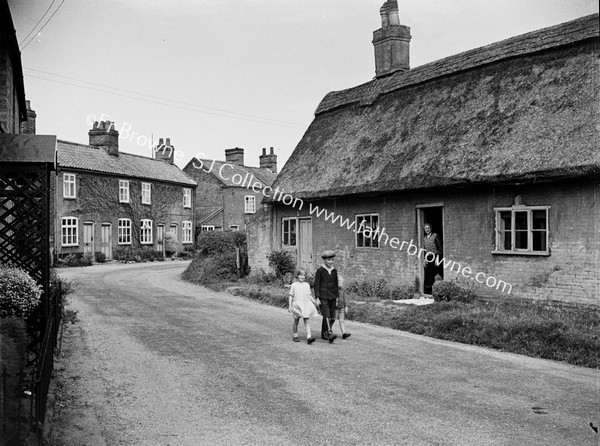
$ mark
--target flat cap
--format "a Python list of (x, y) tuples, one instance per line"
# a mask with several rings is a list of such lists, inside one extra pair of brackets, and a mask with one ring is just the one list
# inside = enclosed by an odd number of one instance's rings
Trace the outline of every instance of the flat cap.
[(332, 250), (325, 250), (321, 255), (322, 258), (325, 259), (330, 258), (334, 258), (335, 256), (335, 252)]

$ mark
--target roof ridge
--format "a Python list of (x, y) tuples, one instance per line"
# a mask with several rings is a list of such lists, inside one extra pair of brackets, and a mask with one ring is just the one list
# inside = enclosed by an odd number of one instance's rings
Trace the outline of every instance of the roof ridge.
[(484, 65), (557, 47), (599, 36), (598, 21), (598, 13), (573, 20), (508, 38), (427, 63), (406, 71), (398, 71), (387, 76), (374, 79), (354, 87), (343, 90), (329, 92), (318, 105), (315, 116), (343, 106), (358, 103), (364, 106), (372, 105), (378, 97), (396, 90), (436, 79), (448, 75), (455, 74)]

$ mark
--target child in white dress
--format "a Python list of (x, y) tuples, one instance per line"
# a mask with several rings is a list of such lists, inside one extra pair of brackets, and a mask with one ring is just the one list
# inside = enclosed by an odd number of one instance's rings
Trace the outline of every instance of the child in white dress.
[(321, 304), (315, 300), (312, 294), (310, 286), (306, 281), (306, 271), (301, 268), (297, 270), (296, 277), (297, 280), (291, 285), (289, 293), (289, 307), (288, 311), (294, 316), (293, 329), (293, 342), (299, 342), (298, 331), (299, 320), (302, 318), (306, 329), (307, 343), (311, 344), (316, 340), (312, 336), (308, 318), (317, 316), (317, 306)]

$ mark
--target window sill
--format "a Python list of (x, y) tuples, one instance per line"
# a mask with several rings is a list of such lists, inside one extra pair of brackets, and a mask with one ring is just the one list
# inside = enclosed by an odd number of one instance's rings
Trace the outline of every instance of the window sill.
[(133, 243), (129, 242), (118, 242), (118, 245), (121, 246), (129, 246)]
[(77, 247), (80, 245), (78, 244), (63, 244), (60, 246), (65, 247)]
[(545, 252), (547, 251), (541, 252), (536, 252), (514, 251), (492, 251), (493, 256), (494, 255), (506, 255), (527, 256), (543, 256), (547, 257), (550, 256), (550, 252)]

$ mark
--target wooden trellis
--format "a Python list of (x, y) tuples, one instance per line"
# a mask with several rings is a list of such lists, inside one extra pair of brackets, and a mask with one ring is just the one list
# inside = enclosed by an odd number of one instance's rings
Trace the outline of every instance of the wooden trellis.
[(50, 259), (50, 218), (51, 196), (51, 172), (56, 169), (56, 137), (31, 135), (0, 134), (0, 263), (21, 267), (26, 271), (43, 287), (44, 295), (48, 294)]

